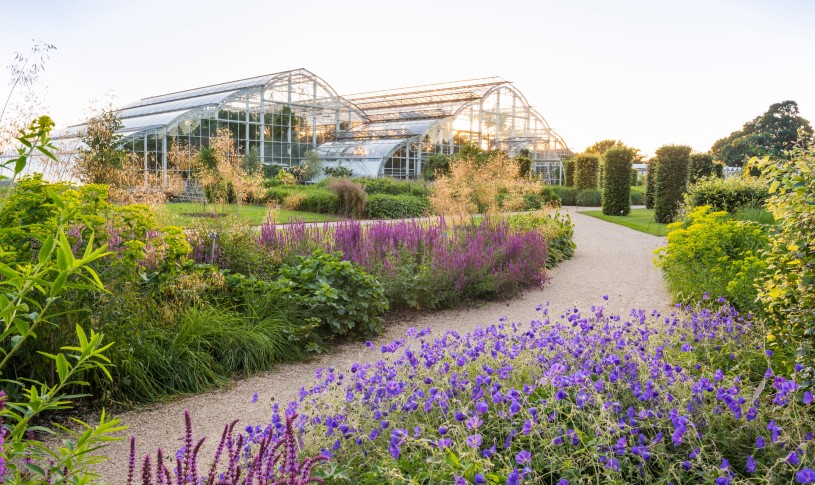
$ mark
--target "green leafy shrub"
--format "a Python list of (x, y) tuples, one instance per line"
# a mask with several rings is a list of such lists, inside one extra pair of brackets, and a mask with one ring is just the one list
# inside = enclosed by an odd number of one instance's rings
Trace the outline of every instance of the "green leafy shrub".
[(602, 213), (608, 215), (626, 215), (630, 213), (631, 169), (634, 153), (630, 148), (616, 147), (608, 150), (604, 156), (604, 171), (602, 191)]
[(366, 177), (362, 177), (353, 180), (362, 186), (368, 195), (377, 194), (400, 195), (410, 195), (418, 197), (427, 198), (430, 192), (430, 186), (426, 183), (422, 181), (402, 181), (387, 177), (372, 178)]
[(553, 268), (563, 261), (569, 259), (573, 256), (576, 246), (573, 240), (574, 227), (569, 215), (555, 212), (549, 215), (537, 213), (514, 215), (507, 218), (507, 222), (510, 228), (516, 231), (525, 232), (535, 230), (541, 232), (548, 242), (548, 250), (546, 264), (546, 268)]
[(445, 175), (449, 173), (450, 163), (451, 157), (443, 154), (434, 154), (429, 156), (427, 161), (422, 166), (422, 177), (426, 180), (434, 180), (439, 175)]
[[(17, 262), (29, 261), (36, 252), (36, 245), (43, 241), (56, 230), (57, 225), (61, 224), (66, 227), (79, 224), (92, 231), (100, 231), (104, 228), (107, 212), (114, 212), (112, 207), (107, 201), (109, 188), (105, 185), (91, 184), (77, 187), (65, 182), (51, 183), (43, 180), (41, 173), (21, 178), (15, 188), (6, 198), (0, 212), (0, 227), (5, 229), (0, 233), (0, 245), (8, 250), (15, 250)], [(64, 211), (64, 220), (58, 221), (56, 216)], [(57, 199), (64, 207), (58, 206)]]
[(311, 256), (299, 256), (292, 264), (284, 264), (280, 267), (275, 286), (281, 297), (283, 302), (319, 320), (322, 329), (334, 335), (347, 336), (347, 335), (366, 336), (378, 334), (382, 331), (382, 322), (381, 315), (388, 307), (382, 286), (374, 277), (368, 274), (357, 264), (342, 260), (340, 254), (329, 254), (317, 249)]
[(596, 207), (601, 205), (602, 195), (600, 190), (596, 189), (578, 189), (574, 187), (554, 186), (550, 186), (560, 200), (561, 205), (570, 206)]
[(645, 182), (645, 196), (644, 201), (647, 209), (654, 209), (654, 197), (656, 186), (655, 182), (658, 162), (655, 158), (646, 163), (647, 165), (647, 170)]
[(555, 205), (560, 205), (560, 198), (555, 189), (551, 186), (545, 186), (537, 193), (533, 193), (525, 194), (523, 198), (523, 210), (539, 210), (546, 206)]
[(342, 178), (352, 177), (353, 173), (352, 169), (344, 166), (341, 163), (336, 166), (330, 167), (325, 167), (323, 170), (324, 174), (329, 177)]
[(726, 179), (711, 177), (700, 178), (688, 188), (688, 192), (684, 196), (685, 204), (691, 208), (705, 205), (709, 205), (716, 211), (725, 211), (733, 214), (742, 208), (762, 208), (769, 196), (767, 181), (757, 178), (751, 178), (733, 177)]
[(599, 156), (590, 154), (581, 154), (572, 158), (575, 165), (574, 172), (574, 186), (578, 189), (596, 189), (598, 186), (598, 178), (600, 162)]
[(349, 178), (333, 178), (328, 181), (327, 186), (330, 191), (336, 196), (338, 213), (345, 216), (364, 217), (366, 213), (366, 195), (362, 186), (356, 183)]
[(429, 202), (426, 198), (405, 194), (397, 195), (392, 195), (385, 193), (375, 193), (367, 197), (367, 205), (368, 217), (375, 219), (391, 219), (421, 217), (428, 215), (431, 209)]
[(267, 203), (273, 201), (283, 205), (287, 197), (295, 193), (304, 194), (305, 198), (300, 199), (298, 205), (298, 210), (326, 214), (340, 214), (339, 198), (334, 193), (322, 186), (318, 185), (316, 186), (274, 186), (267, 189), (265, 199)]
[(668, 223), (674, 221), (678, 214), (683, 200), (683, 196), (686, 190), (688, 177), (688, 166), (691, 148), (687, 146), (675, 145), (666, 145), (656, 150), (656, 156), (658, 160), (654, 185), (654, 208), (656, 220), (661, 223)]
[(565, 173), (565, 186), (570, 187), (574, 187), (574, 183), (575, 163), (573, 157), (563, 160), (564, 169)]
[(768, 246), (768, 236), (765, 227), (755, 223), (731, 220), (725, 211), (713, 212), (708, 205), (694, 209), (688, 216), (686, 220), (672, 224), (668, 227), (667, 246), (657, 250), (657, 264), (662, 270), (670, 291), (678, 301), (687, 302), (702, 300), (706, 292), (715, 298), (724, 297), (743, 312), (762, 313), (762, 306), (756, 302), (758, 291), (754, 283), (766, 273), (767, 264), (761, 253)]
[(771, 194), (767, 206), (777, 222), (770, 233), (770, 246), (765, 256), (768, 264), (769, 274), (763, 282), (760, 297), (768, 309), (772, 318), (772, 332), (781, 342), (796, 348), (796, 360), (805, 367), (801, 373), (803, 384), (808, 387), (815, 386), (815, 171), (815, 151), (811, 148), (806, 149), (796, 148), (791, 154), (791, 160), (776, 160), (764, 159), (758, 165), (762, 173), (771, 183), (769, 190)]
[(645, 205), (645, 187), (641, 186), (632, 186), (630, 190), (630, 195), (631, 205)]

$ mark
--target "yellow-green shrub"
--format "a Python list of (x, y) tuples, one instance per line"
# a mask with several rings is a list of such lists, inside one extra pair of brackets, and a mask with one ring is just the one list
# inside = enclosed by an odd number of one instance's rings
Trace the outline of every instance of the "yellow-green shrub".
[(670, 291), (676, 300), (682, 302), (700, 301), (707, 292), (713, 298), (724, 297), (742, 311), (762, 312), (762, 307), (756, 301), (758, 291), (754, 283), (766, 273), (767, 264), (760, 253), (768, 246), (767, 230), (761, 225), (751, 222), (731, 220), (726, 212), (711, 212), (710, 206), (703, 206), (692, 211), (685, 220), (669, 225), (667, 239), (668, 245), (657, 250), (657, 264), (662, 270)]

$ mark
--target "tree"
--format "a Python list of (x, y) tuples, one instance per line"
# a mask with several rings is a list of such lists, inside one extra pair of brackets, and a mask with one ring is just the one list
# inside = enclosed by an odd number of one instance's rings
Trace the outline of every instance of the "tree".
[(809, 121), (799, 115), (798, 104), (794, 101), (789, 100), (771, 105), (765, 113), (746, 123), (741, 130), (736, 131), (714, 143), (711, 149), (711, 153), (716, 160), (720, 160), (727, 165), (740, 167), (751, 157), (758, 157), (785, 158), (785, 152), (793, 148), (798, 138), (798, 130), (802, 129), (806, 134), (806, 138), (811, 140), (813, 129)]
[(634, 150), (626, 147), (617, 146), (606, 151), (604, 158), (605, 174), (603, 182), (602, 203), (602, 213), (608, 215), (628, 215), (630, 211), (630, 189), (631, 167), (634, 156)]
[(74, 170), (77, 177), (85, 183), (94, 183), (116, 185), (120, 182), (120, 173), (129, 154), (121, 147), (122, 136), (117, 132), (123, 127), (122, 122), (117, 113), (110, 104), (95, 115), (89, 118), (86, 124), (86, 129), (80, 138), (85, 147), (80, 150), (80, 154), (75, 162)]
[(300, 166), (302, 168), (301, 179), (304, 182), (310, 181), (319, 176), (323, 173), (323, 164), (318, 154), (314, 150), (308, 150), (305, 154), (304, 158)]
[(645, 195), (645, 205), (647, 209), (653, 209), (654, 205), (655, 183), (658, 159), (654, 158), (646, 162), (647, 167), (645, 183), (646, 188)]
[(626, 144), (619, 140), (606, 139), (596, 142), (585, 150), (584, 153), (589, 154), (594, 154), (603, 157), (607, 151), (613, 148), (628, 148), (632, 150), (634, 158), (632, 163), (642, 163), (645, 156), (641, 154), (640, 150), (632, 147), (628, 147)]
[(593, 154), (582, 154), (576, 156), (571, 159), (574, 164), (574, 183), (576, 188), (581, 189), (593, 189), (597, 188), (598, 180), (598, 173), (600, 161), (600, 156)]
[(714, 161), (713, 156), (708, 153), (695, 153), (690, 156), (689, 175), (689, 184), (693, 184), (698, 180), (704, 177), (708, 177), (713, 176), (722, 177), (722, 166)]
[(656, 151), (657, 164), (654, 184), (655, 188), (654, 195), (654, 211), (657, 222), (662, 223), (673, 222), (679, 211), (687, 186), (689, 161), (691, 150), (690, 146), (674, 145), (666, 145)]

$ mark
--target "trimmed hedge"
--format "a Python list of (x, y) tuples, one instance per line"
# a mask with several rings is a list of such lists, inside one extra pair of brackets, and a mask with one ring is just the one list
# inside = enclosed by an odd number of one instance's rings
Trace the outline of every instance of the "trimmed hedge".
[(708, 177), (700, 180), (689, 187), (688, 192), (684, 197), (686, 205), (690, 207), (711, 206), (714, 211), (725, 211), (732, 214), (743, 208), (762, 208), (769, 196), (767, 183), (757, 178), (748, 178), (732, 177), (726, 180), (718, 178)]
[(572, 158), (575, 165), (574, 172), (574, 186), (578, 189), (596, 189), (597, 185), (600, 161), (598, 155), (586, 154), (581, 154)]
[(395, 195), (408, 194), (414, 196), (427, 198), (430, 192), (430, 186), (426, 183), (422, 181), (402, 181), (386, 177), (378, 178), (361, 177), (353, 180), (362, 186), (367, 194), (384, 194)]
[(574, 187), (574, 182), (575, 164), (573, 158), (569, 158), (563, 161), (565, 174), (565, 186), (570, 187)]
[(647, 169), (645, 183), (645, 191), (644, 202), (647, 209), (654, 209), (654, 198), (655, 186), (654, 182), (656, 177), (657, 163), (657, 159), (653, 159), (647, 163), (646, 161)]
[(721, 178), (723, 175), (723, 167), (720, 163), (715, 163), (712, 155), (705, 153), (695, 153), (690, 156), (689, 165), (689, 184), (693, 184), (700, 179), (713, 176)]
[(626, 215), (630, 214), (631, 165), (634, 155), (632, 149), (621, 147), (616, 147), (608, 150), (604, 156), (604, 167), (602, 201), (602, 212), (606, 215)]
[(596, 207), (601, 205), (601, 191), (597, 189), (578, 189), (574, 187), (554, 186), (550, 186), (560, 200), (562, 206), (573, 206)]
[(337, 196), (329, 190), (323, 187), (313, 186), (275, 186), (267, 189), (265, 199), (266, 202), (275, 201), (282, 205), (288, 195), (295, 193), (301, 193), (305, 195), (305, 199), (299, 202), (298, 209), (303, 211), (327, 214), (339, 214), (339, 200)]
[(375, 193), (368, 196), (367, 203), (368, 217), (375, 219), (391, 219), (421, 217), (428, 215), (431, 210), (428, 199), (407, 194), (394, 195), (383, 193)]
[(690, 146), (676, 145), (666, 145), (655, 151), (658, 162), (655, 179), (654, 204), (655, 217), (658, 222), (663, 223), (673, 222), (679, 212), (687, 186), (689, 161), (691, 150)]

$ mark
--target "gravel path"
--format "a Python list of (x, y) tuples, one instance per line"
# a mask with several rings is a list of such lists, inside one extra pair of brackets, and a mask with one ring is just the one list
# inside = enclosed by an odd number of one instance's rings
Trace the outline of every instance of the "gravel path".
[[(464, 333), (476, 327), (491, 324), (504, 315), (511, 321), (528, 321), (535, 317), (535, 306), (549, 300), (552, 313), (557, 314), (575, 305), (586, 310), (590, 305), (602, 302), (602, 295), (608, 294), (610, 298), (604, 305), (610, 311), (626, 312), (632, 307), (663, 310), (669, 306), (670, 299), (659, 272), (652, 264), (652, 251), (665, 243), (665, 238), (653, 236), (577, 213), (569, 208), (575, 227), (576, 251), (574, 257), (549, 272), (550, 280), (543, 289), (528, 291), (512, 300), (419, 315), (409, 321), (389, 322), (385, 333), (373, 343), (380, 345), (404, 336), (405, 330), (410, 327), (422, 328), (429, 327), (438, 335), (449, 329)], [(359, 343), (343, 345), (330, 353), (304, 363), (282, 364), (274, 370), (238, 382), (228, 388), (118, 415), (129, 428), (127, 433), (136, 436), (139, 455), (154, 454), (157, 447), (173, 452), (181, 446), (184, 410), (190, 410), (197, 437), (208, 435), (209, 446), (218, 440), (225, 424), (236, 417), (244, 424), (262, 424), (269, 420), (271, 401), (286, 403), (294, 399), (299, 388), (312, 384), (315, 369), (323, 367), (333, 367), (345, 370), (354, 362), (378, 357)], [(111, 459), (98, 468), (104, 479), (114, 484), (125, 483), (129, 439), (110, 446), (106, 451)], [(250, 398), (255, 391), (259, 396), (258, 403), (250, 404)]]

